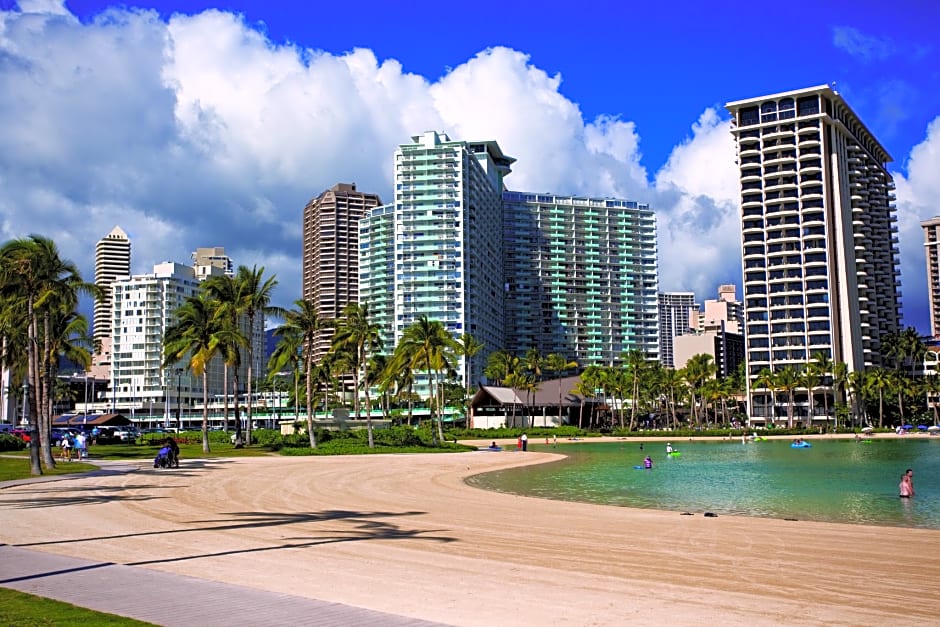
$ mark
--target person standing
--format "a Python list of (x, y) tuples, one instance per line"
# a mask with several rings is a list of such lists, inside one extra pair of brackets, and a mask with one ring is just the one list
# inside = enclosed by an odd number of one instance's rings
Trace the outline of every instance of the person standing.
[(527, 436), (524, 432), (521, 436), (522, 449), (524, 452), (527, 451), (527, 444), (528, 440)]
[(915, 493), (913, 483), (913, 469), (907, 469), (905, 473), (901, 476), (901, 480), (899, 484), (899, 496), (902, 498), (909, 498), (913, 497)]
[(76, 434), (75, 439), (75, 444), (76, 452), (78, 460), (87, 459), (87, 440), (84, 432), (81, 431)]
[(674, 451), (673, 447), (672, 447), (671, 443), (667, 443), (666, 448), (666, 453), (669, 454), (673, 453)]
[(648, 470), (652, 469), (652, 460), (650, 456), (646, 456), (644, 460), (644, 468)]

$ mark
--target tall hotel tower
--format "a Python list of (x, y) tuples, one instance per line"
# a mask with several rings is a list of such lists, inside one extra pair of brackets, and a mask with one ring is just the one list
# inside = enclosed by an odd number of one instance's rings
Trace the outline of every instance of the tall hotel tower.
[[(358, 191), (355, 184), (338, 183), (309, 202), (303, 210), (303, 264), (302, 297), (314, 306), (320, 316), (325, 319), (339, 319), (346, 304), (359, 302), (359, 270), (358, 263), (359, 241), (359, 221), (372, 208), (381, 204), (379, 195)], [(322, 334), (313, 350), (314, 359), (318, 360), (329, 350), (332, 331), (328, 330)]]
[(471, 382), (480, 378), (487, 354), (506, 345), (503, 331), (502, 204), (503, 181), (514, 159), (503, 154), (496, 141), (473, 142), (453, 141), (445, 134), (431, 131), (412, 137), (412, 143), (400, 145), (395, 154), (395, 203), (372, 209), (360, 223), (359, 301), (368, 305), (373, 321), (382, 325), (382, 338), (388, 351), (400, 340), (403, 330), (423, 316), (441, 321), (454, 337), (467, 332), (486, 346), (472, 361)]
[(936, 340), (940, 334), (940, 216), (921, 222), (921, 226), (924, 232), (925, 242), (925, 256), (927, 267), (928, 290), (931, 328), (931, 334)]
[(110, 379), (112, 314), (112, 284), (117, 278), (131, 276), (131, 244), (127, 235), (119, 226), (115, 226), (106, 236), (97, 242), (95, 253), (95, 283), (103, 292), (104, 297), (94, 304), (93, 337), (98, 347), (94, 352), (91, 371), (96, 379)]
[(663, 365), (670, 368), (675, 368), (674, 349), (676, 337), (692, 333), (691, 323), (693, 310), (697, 312), (699, 307), (695, 300), (694, 292), (665, 292), (658, 295), (659, 338), (660, 360)]
[(555, 353), (582, 366), (619, 364), (623, 353), (638, 350), (651, 360), (659, 356), (657, 302), (658, 275), (655, 216), (647, 205), (625, 200), (563, 196), (507, 191), (503, 196), (506, 349), (519, 356), (534, 347), (544, 356)]
[[(752, 420), (765, 423), (770, 391), (756, 387), (760, 371), (778, 371), (786, 366), (802, 368), (819, 353), (848, 366), (849, 372), (882, 365), (881, 340), (900, 328), (899, 261), (893, 180), (885, 167), (891, 158), (837, 92), (825, 85), (729, 103), (740, 173), (745, 315), (746, 327), (749, 409)], [(806, 389), (797, 392), (797, 419), (803, 419), (811, 409)], [(819, 389), (812, 418), (826, 421), (822, 408)], [(786, 416), (785, 403), (776, 398), (776, 417)]]

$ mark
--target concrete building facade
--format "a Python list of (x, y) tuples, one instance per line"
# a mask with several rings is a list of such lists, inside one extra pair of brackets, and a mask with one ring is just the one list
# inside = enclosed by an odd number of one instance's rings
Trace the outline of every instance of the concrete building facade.
[(107, 235), (97, 242), (95, 250), (95, 284), (102, 290), (104, 298), (95, 302), (93, 317), (93, 336), (96, 346), (92, 356), (91, 375), (97, 379), (110, 379), (110, 373), (112, 356), (111, 333), (112, 283), (119, 277), (129, 276), (131, 272), (131, 243), (125, 231), (119, 226), (115, 226)]
[[(163, 368), (163, 338), (167, 327), (175, 322), (175, 311), (190, 297), (198, 292), (198, 284), (192, 267), (172, 262), (166, 262), (155, 265), (152, 273), (117, 278), (112, 285), (112, 336), (113, 350), (111, 388), (104, 399), (98, 399), (94, 408), (99, 411), (118, 410), (128, 415), (163, 412), (174, 421), (177, 407), (185, 409), (202, 400), (202, 380), (184, 369), (182, 361), (176, 367)], [(210, 366), (210, 390), (222, 391), (221, 373)]]
[(924, 248), (927, 273), (931, 334), (935, 339), (940, 337), (940, 216), (921, 222), (921, 226), (924, 233)]
[[(395, 196), (391, 211), (387, 206), (372, 210), (360, 223), (360, 247), (368, 257), (360, 271), (360, 300), (389, 325), (381, 330), (386, 352), (391, 350), (401, 338), (404, 330), (423, 316), (442, 322), (453, 337), (468, 333), (486, 346), (473, 360), (472, 382), (480, 379), (487, 353), (503, 346), (502, 194), (504, 177), (510, 173), (513, 158), (503, 154), (496, 141), (469, 142), (451, 140), (445, 133), (431, 131), (412, 137), (412, 142), (400, 145), (395, 154)], [(393, 278), (391, 292), (381, 285), (390, 270)], [(382, 260), (392, 264), (375, 273)], [(463, 372), (463, 363), (458, 363), (458, 372)]]
[(656, 302), (658, 275), (655, 216), (647, 205), (625, 200), (505, 191), (503, 195), (503, 225), (506, 350), (520, 356), (533, 347), (543, 356), (556, 353), (583, 366), (620, 364), (622, 354), (637, 349), (652, 360), (659, 356)]
[[(322, 318), (332, 320), (340, 318), (345, 305), (359, 301), (359, 221), (373, 208), (382, 204), (378, 195), (357, 190), (355, 183), (338, 183), (306, 204), (303, 214), (303, 266), (302, 297), (312, 303)], [(313, 350), (314, 359), (319, 360), (329, 349), (333, 330), (325, 330), (318, 339)]]
[[(774, 418), (761, 414), (768, 405), (778, 418), (785, 410), (770, 390), (754, 387), (759, 374), (766, 369), (775, 372), (786, 367), (800, 369), (818, 353), (847, 365), (850, 372), (882, 364), (881, 340), (900, 328), (899, 262), (894, 185), (886, 166), (891, 158), (838, 93), (824, 85), (728, 103), (740, 172), (743, 264), (749, 407), (752, 421), (765, 422)], [(814, 409), (805, 390), (797, 396), (799, 417)], [(813, 419), (826, 420), (814, 413)]]
[(692, 316), (699, 311), (699, 306), (695, 301), (695, 295), (691, 292), (662, 292), (657, 294), (657, 313), (659, 325), (658, 342), (660, 360), (663, 366), (671, 368), (677, 367), (675, 363), (674, 346), (676, 337), (692, 333)]

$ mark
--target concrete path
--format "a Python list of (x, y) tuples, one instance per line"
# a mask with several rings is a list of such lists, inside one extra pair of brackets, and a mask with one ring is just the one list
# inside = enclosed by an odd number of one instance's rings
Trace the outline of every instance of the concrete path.
[(435, 623), (360, 608), (160, 572), (139, 567), (67, 557), (0, 544), (0, 586), (108, 613), (120, 615), (159, 625), (187, 627), (194, 625), (213, 627), (316, 625), (431, 626)]
[[(0, 586), (69, 603), (78, 606), (165, 626), (254, 627), (293, 625), (356, 625), (421, 627), (441, 624), (340, 604), (271, 592), (119, 564), (74, 558), (0, 544)], [(48, 475), (0, 483), (0, 488), (137, 471), (147, 462), (114, 462), (94, 460), (101, 468), (93, 472), (70, 475)]]

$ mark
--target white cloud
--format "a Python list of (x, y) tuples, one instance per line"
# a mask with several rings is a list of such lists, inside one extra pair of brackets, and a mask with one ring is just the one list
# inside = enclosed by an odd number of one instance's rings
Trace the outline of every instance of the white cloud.
[(906, 164), (907, 177), (899, 173), (894, 173), (897, 190), (898, 223), (901, 259), (902, 289), (906, 325), (915, 326), (923, 333), (929, 333), (929, 313), (928, 288), (923, 244), (924, 238), (919, 222), (940, 215), (940, 179), (937, 175), (940, 170), (940, 117), (936, 117), (928, 126), (925, 139), (913, 148)]
[(863, 33), (856, 28), (843, 26), (833, 27), (833, 45), (843, 50), (849, 54), (866, 62), (873, 60), (883, 60), (893, 55), (897, 48), (893, 41), (888, 38), (881, 38)]
[(705, 110), (663, 168), (651, 178), (641, 163), (641, 137), (633, 121), (605, 114), (586, 121), (578, 105), (562, 93), (562, 78), (538, 68), (525, 53), (501, 47), (484, 50), (433, 81), (410, 72), (394, 59), (381, 60), (365, 48), (338, 55), (272, 42), (237, 15), (214, 10), (190, 16), (174, 15), (167, 24), (154, 12), (113, 8), (85, 25), (61, 10), (62, 3), (28, 4), (36, 12), (21, 11), (0, 12), (0, 117), (18, 123), (0, 125), (0, 239), (39, 233), (52, 237), (89, 279), (93, 274), (93, 244), (119, 223), (133, 239), (133, 272), (148, 272), (154, 263), (167, 260), (185, 262), (198, 246), (223, 246), (238, 264), (262, 265), (279, 279), (278, 304), (288, 305), (300, 295), (302, 207), (311, 198), (338, 181), (351, 182), (390, 201), (394, 147), (425, 130), (444, 130), (456, 139), (496, 139), (506, 153), (518, 159), (507, 182), (510, 189), (618, 197), (648, 202), (659, 214), (661, 289), (693, 290), (704, 298), (713, 297), (716, 284), (740, 281), (738, 184), (729, 125), (715, 109)]

